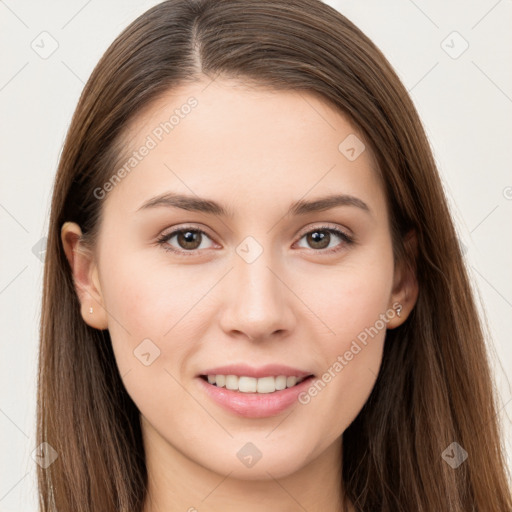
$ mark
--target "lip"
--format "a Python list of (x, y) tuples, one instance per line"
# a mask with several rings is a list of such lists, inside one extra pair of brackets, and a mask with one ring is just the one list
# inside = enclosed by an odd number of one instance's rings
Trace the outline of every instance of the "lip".
[(304, 371), (284, 365), (272, 364), (265, 365), (257, 368), (244, 364), (237, 364), (235, 365), (229, 365), (207, 369), (196, 376), (205, 375), (227, 375), (246, 376), (255, 378), (259, 378), (269, 376), (295, 376), (299, 378), (306, 377), (313, 374), (313, 372)]
[[(293, 403), (298, 401), (298, 395), (309, 387), (314, 377), (310, 374), (300, 375), (302, 376), (311, 375), (293, 387), (267, 394), (247, 393), (221, 388), (209, 383), (199, 376), (195, 379), (201, 388), (213, 401), (226, 410), (239, 416), (247, 418), (262, 418), (274, 416), (288, 409)], [(246, 373), (242, 373), (241, 375), (253, 376)], [(277, 375), (285, 375), (278, 372)], [(234, 375), (237, 373), (226, 373)], [(224, 375), (219, 370), (219, 374)]]

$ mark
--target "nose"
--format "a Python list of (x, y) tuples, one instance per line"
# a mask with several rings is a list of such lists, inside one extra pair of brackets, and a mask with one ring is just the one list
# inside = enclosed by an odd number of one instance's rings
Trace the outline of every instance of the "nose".
[(248, 263), (236, 254), (234, 256), (234, 268), (230, 273), (223, 292), (225, 296), (220, 321), (222, 329), (230, 336), (246, 337), (252, 341), (262, 341), (274, 337), (284, 337), (292, 332), (296, 318), (293, 309), (293, 294), (287, 286), (287, 273), (274, 261), (264, 251), (255, 262)]

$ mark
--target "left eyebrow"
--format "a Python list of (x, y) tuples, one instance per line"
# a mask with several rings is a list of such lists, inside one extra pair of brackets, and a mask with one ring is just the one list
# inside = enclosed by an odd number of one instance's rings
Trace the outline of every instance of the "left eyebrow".
[(340, 206), (353, 206), (361, 209), (370, 214), (371, 214), (370, 209), (366, 203), (357, 197), (345, 194), (337, 194), (321, 197), (310, 201), (298, 200), (292, 204), (287, 214), (298, 215), (304, 215), (312, 212), (323, 211)]
[[(222, 217), (234, 217), (233, 211), (212, 200), (195, 196), (186, 195), (169, 192), (152, 198), (145, 202), (137, 211), (157, 207), (171, 207), (178, 208), (189, 211), (195, 211), (214, 215)], [(345, 194), (336, 194), (322, 197), (307, 201), (302, 199), (292, 203), (286, 215), (305, 215), (314, 212), (326, 210), (341, 206), (351, 206), (359, 208), (371, 215), (370, 209), (366, 203), (357, 197)]]

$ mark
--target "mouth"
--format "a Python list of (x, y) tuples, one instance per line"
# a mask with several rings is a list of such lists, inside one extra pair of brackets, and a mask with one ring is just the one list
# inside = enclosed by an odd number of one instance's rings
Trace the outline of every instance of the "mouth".
[(243, 375), (221, 374), (206, 374), (198, 376), (204, 381), (213, 386), (220, 388), (224, 388), (228, 390), (241, 393), (272, 394), (290, 388), (297, 386), (307, 379), (314, 377), (314, 374), (304, 375), (270, 375), (257, 378)]
[(228, 412), (237, 416), (251, 419), (266, 418), (278, 415), (297, 403), (299, 395), (305, 392), (313, 381), (315, 375), (286, 367), (278, 366), (256, 369), (245, 366), (238, 366), (235, 370), (232, 366), (208, 370), (205, 374), (197, 375), (196, 381), (199, 385), (199, 389), (211, 400)]

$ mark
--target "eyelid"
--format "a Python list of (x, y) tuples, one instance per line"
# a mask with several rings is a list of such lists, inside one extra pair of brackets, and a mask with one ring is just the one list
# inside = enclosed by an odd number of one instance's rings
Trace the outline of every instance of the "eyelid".
[(174, 226), (163, 231), (157, 238), (169, 237), (177, 233), (188, 230), (200, 232), (207, 235), (211, 239), (215, 238), (209, 234), (209, 232), (206, 228), (199, 224), (185, 224), (181, 225)]
[(299, 232), (298, 237), (300, 238), (312, 231), (319, 230), (331, 230), (338, 231), (344, 234), (348, 238), (353, 238), (351, 231), (347, 229), (335, 224), (325, 223), (321, 223), (321, 225), (317, 225), (313, 224), (308, 226)]

